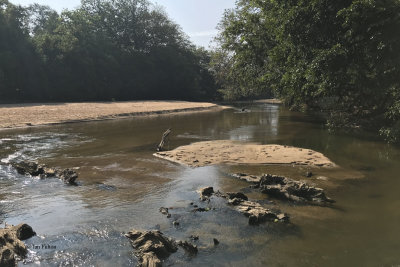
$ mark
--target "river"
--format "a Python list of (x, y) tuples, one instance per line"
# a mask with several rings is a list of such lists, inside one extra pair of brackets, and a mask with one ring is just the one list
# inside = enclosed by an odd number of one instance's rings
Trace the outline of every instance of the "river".
[[(24, 266), (125, 266), (134, 266), (138, 263), (125, 233), (132, 229), (157, 229), (176, 239), (187, 239), (191, 235), (199, 235), (199, 240), (194, 243), (200, 248), (197, 256), (190, 256), (180, 251), (170, 256), (165, 262), (165, 266), (400, 266), (400, 149), (365, 135), (331, 134), (313, 116), (289, 111), (277, 105), (263, 104), (248, 104), (246, 113), (234, 108), (221, 111), (168, 115), (59, 125), (0, 131), (0, 222), (12, 224), (29, 223), (38, 235), (26, 241), (30, 251), (27, 259), (19, 265)], [(173, 148), (199, 141), (224, 139), (267, 144), (291, 145), (315, 150), (324, 154), (341, 167), (336, 169), (305, 168), (297, 166), (211, 166), (192, 169), (157, 158), (153, 154), (163, 132), (171, 126), (172, 130), (169, 147)], [(300, 205), (271, 199), (248, 188), (248, 184), (228, 175), (235, 172), (280, 174), (303, 180), (325, 188), (328, 196), (338, 201), (331, 207)], [(214, 209), (200, 213), (190, 212), (192, 202), (200, 205), (197, 190), (206, 185), (225, 192), (242, 191), (264, 204), (288, 213), (292, 224), (267, 223), (256, 226), (248, 226), (248, 219), (217, 199), (210, 203)], [(78, 186), (67, 186), (57, 179), (35, 179), (17, 174), (7, 163), (23, 159), (32, 159), (48, 165), (66, 168), (76, 167), (79, 174)], [(158, 209), (162, 207), (170, 207), (171, 219), (161, 214)], [(213, 237), (221, 241), (217, 247), (213, 245)], [(306, 171), (312, 171), (312, 178), (305, 178)], [(179, 220), (179, 227), (171, 223)]]

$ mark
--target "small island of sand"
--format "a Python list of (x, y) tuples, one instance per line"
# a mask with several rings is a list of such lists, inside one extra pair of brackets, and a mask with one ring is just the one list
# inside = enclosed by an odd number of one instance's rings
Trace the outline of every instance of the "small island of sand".
[(174, 162), (192, 167), (199, 167), (218, 164), (271, 164), (294, 165), (304, 165), (324, 167), (335, 167), (336, 165), (321, 153), (308, 149), (271, 144), (272, 145), (262, 145), (254, 143), (246, 143), (228, 140), (217, 140), (213, 141), (196, 142), (189, 145), (179, 147), (171, 151), (156, 152), (154, 156)]

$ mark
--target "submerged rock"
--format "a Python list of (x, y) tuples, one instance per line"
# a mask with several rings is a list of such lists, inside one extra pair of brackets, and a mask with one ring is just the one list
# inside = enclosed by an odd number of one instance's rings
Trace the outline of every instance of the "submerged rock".
[(198, 253), (198, 249), (196, 245), (194, 245), (187, 241), (178, 241), (178, 246), (182, 247), (185, 251), (191, 255), (194, 255)]
[(331, 203), (335, 202), (335, 201), (327, 197), (323, 189), (311, 186), (305, 183), (281, 176), (267, 174), (262, 176), (258, 185), (262, 193), (265, 193), (272, 196), (285, 199), (291, 200), (297, 202), (308, 202), (327, 203)]
[(24, 240), (28, 239), (36, 234), (30, 226), (26, 224), (18, 224), (20, 225), (8, 227), (0, 230), (0, 266), (16, 266), (16, 262), (17, 260), (25, 257), (28, 251), (26, 245), (20, 240)]
[(233, 193), (228, 192), (227, 194), (229, 199), (235, 199), (235, 198), (244, 200), (248, 200), (248, 198), (245, 194), (241, 192), (237, 192)]
[(75, 180), (78, 178), (78, 174), (74, 170), (70, 169), (64, 169), (50, 168), (45, 165), (30, 161), (24, 161), (20, 162), (12, 162), (11, 165), (16, 169), (19, 174), (25, 175), (27, 174), (33, 176), (37, 176), (43, 179), (53, 177), (57, 177), (66, 183), (71, 184), (75, 184)]
[(201, 188), (199, 191), (200, 195), (200, 199), (203, 201), (208, 200), (214, 192), (213, 187), (204, 187), (206, 188)]
[(197, 254), (198, 250), (196, 246), (186, 241), (177, 241), (171, 238), (165, 236), (162, 232), (158, 231), (143, 231), (131, 230), (128, 234), (124, 235), (129, 238), (131, 243), (132, 247), (137, 250), (136, 254), (139, 260), (141, 266), (145, 267), (152, 266), (157, 267), (162, 266), (162, 260), (168, 257), (173, 253), (174, 253), (178, 250), (178, 246), (182, 247), (185, 251), (191, 254)]
[(258, 176), (245, 174), (243, 173), (234, 173), (236, 174), (232, 174), (230, 175), (241, 180), (243, 180), (250, 183), (259, 183), (261, 178)]
[[(234, 206), (236, 210), (248, 217), (249, 217), (249, 224), (254, 224), (252, 225), (258, 224), (269, 221), (278, 222), (288, 222), (289, 218), (286, 214), (279, 212), (275, 212), (269, 209), (265, 208), (257, 202), (249, 201), (247, 196), (241, 192), (229, 192), (225, 194), (219, 191), (215, 192), (215, 196), (229, 199), (228, 200), (228, 204)], [(202, 208), (198, 208), (193, 211), (207, 211)], [(200, 190), (200, 195), (204, 191)]]

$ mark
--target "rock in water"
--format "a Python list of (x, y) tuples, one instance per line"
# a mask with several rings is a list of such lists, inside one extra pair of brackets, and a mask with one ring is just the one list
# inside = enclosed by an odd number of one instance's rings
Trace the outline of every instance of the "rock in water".
[(30, 226), (26, 224), (20, 224), (16, 226), (7, 227), (9, 228), (0, 229), (0, 266), (16, 266), (17, 257), (20, 258), (24, 258), (28, 251), (26, 245), (20, 240), (25, 240), (35, 235), (37, 235)]
[(232, 174), (230, 175), (241, 180), (243, 180), (250, 183), (256, 183), (256, 184), (260, 182), (260, 177), (258, 176), (253, 175), (249, 175), (242, 173), (234, 173), (236, 174)]
[(334, 201), (326, 196), (323, 189), (310, 186), (305, 183), (281, 176), (267, 174), (262, 176), (258, 185), (262, 193), (266, 193), (266, 194), (280, 198), (287, 199), (298, 202), (308, 202), (329, 203), (333, 203)]
[(169, 218), (171, 217), (171, 215), (169, 212), (169, 209), (164, 207), (160, 207), (159, 211), (163, 214), (168, 216), (166, 217)]
[(43, 174), (44, 170), (43, 171), (43, 166), (38, 164), (37, 162), (23, 161), (22, 162), (14, 163), (12, 163), (12, 166), (16, 169), (18, 173), (23, 175), (28, 174), (32, 176), (38, 176), (42, 174)]
[(199, 191), (200, 195), (200, 199), (203, 201), (207, 200), (211, 197), (214, 192), (213, 187), (204, 187), (206, 188), (201, 188)]
[(68, 169), (61, 169), (49, 168), (45, 165), (39, 164), (37, 162), (25, 161), (20, 162), (12, 162), (11, 164), (17, 171), (19, 173), (23, 175), (39, 176), (41, 178), (58, 177), (66, 183), (72, 184), (76, 184), (75, 181), (78, 177), (78, 174), (74, 170)]
[(219, 244), (220, 243), (218, 239), (214, 238), (213, 237), (213, 242), (215, 246)]
[(27, 224), (23, 224), (25, 223), (9, 228), (10, 230), (15, 231), (17, 238), (21, 240), (25, 240), (30, 238), (36, 235), (37, 234), (33, 231), (32, 227)]
[(237, 198), (232, 198), (234, 199), (230, 199), (228, 203), (234, 206), (241, 213), (248, 217), (249, 217), (249, 224), (256, 225), (267, 221), (280, 222), (288, 222), (289, 218), (286, 214), (278, 212), (274, 212), (269, 209), (265, 208), (258, 203)]
[[(265, 208), (256, 202), (248, 201), (248, 197), (244, 193), (240, 192), (230, 192), (225, 194), (219, 191), (215, 192), (215, 196), (226, 198), (228, 199), (228, 204), (234, 206), (236, 210), (248, 217), (249, 217), (249, 224), (259, 224), (267, 221), (280, 222), (288, 222), (289, 218), (286, 214), (278, 212), (273, 212), (272, 210)], [(204, 194), (207, 198), (212, 194), (211, 189), (213, 193), (214, 191), (211, 187), (207, 187), (200, 190), (200, 195), (203, 200)], [(205, 209), (201, 208), (197, 208), (192, 211), (206, 211)]]
[(228, 192), (227, 194), (229, 198), (229, 199), (233, 199), (235, 198), (244, 200), (248, 200), (248, 198), (245, 194), (241, 192), (237, 192), (233, 193)]
[(66, 183), (73, 184), (75, 184), (75, 180), (78, 178), (78, 174), (74, 171), (70, 169), (63, 169), (65, 170), (57, 171), (57, 174), (61, 180), (62, 180)]
[(126, 235), (130, 240), (132, 247), (137, 250), (136, 254), (139, 260), (141, 266), (161, 266), (161, 259), (164, 259), (168, 257), (173, 253), (177, 251), (177, 246), (175, 241), (165, 236), (159, 231), (142, 231), (132, 230)]
[(192, 255), (194, 255), (198, 253), (198, 249), (197, 246), (194, 245), (187, 241), (179, 241), (178, 244), (178, 246), (182, 247), (186, 252)]

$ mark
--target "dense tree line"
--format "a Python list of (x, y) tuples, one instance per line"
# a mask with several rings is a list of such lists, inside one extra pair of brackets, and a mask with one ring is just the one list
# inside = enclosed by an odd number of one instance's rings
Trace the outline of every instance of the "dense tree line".
[(326, 114), (329, 127), (340, 127), (362, 128), (374, 130), (380, 129), (380, 133), (392, 141), (400, 141), (400, 0), (238, 0), (235, 9), (226, 12), (220, 24), (221, 33), (218, 38), (219, 48), (214, 51), (212, 63), (216, 78), (226, 98), (232, 99), (247, 98), (273, 94), (282, 99), (291, 107), (322, 111)]
[(171, 21), (163, 11), (144, 0), (82, 0), (80, 8), (64, 11), (60, 14), (46, 6), (35, 4), (28, 7), (15, 6), (6, 0), (0, 0), (0, 103), (38, 101), (42, 102), (57, 101), (120, 100), (147, 99), (184, 99), (199, 100), (210, 99), (215, 96), (215, 81), (208, 69), (210, 56), (208, 52), (191, 44), (178, 25)]

